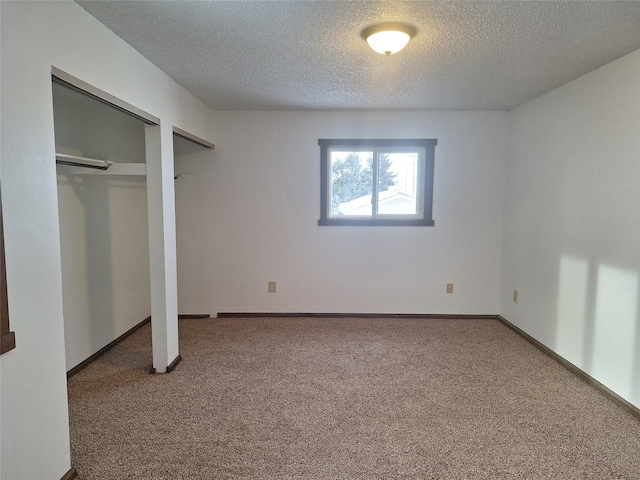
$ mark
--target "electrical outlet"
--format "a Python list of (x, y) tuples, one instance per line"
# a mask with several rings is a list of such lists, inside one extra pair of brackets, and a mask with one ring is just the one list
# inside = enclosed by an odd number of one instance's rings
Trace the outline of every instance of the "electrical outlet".
[(276, 281), (269, 281), (268, 284), (268, 293), (276, 293)]
[(453, 292), (453, 283), (447, 283), (446, 288), (446, 293), (448, 294), (452, 294)]
[(513, 301), (514, 303), (518, 303), (518, 292), (517, 290), (513, 290)]
[(191, 174), (187, 173), (181, 173), (175, 175), (175, 179), (176, 183), (191, 183), (192, 179)]

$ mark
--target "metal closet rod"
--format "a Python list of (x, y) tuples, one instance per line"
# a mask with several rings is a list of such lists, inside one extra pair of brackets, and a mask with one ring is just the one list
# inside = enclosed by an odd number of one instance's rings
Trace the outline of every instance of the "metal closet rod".
[(110, 168), (113, 163), (109, 161), (76, 156), (56, 153), (56, 164), (60, 165), (64, 165), (77, 167), (81, 167), (100, 170), (106, 170)]

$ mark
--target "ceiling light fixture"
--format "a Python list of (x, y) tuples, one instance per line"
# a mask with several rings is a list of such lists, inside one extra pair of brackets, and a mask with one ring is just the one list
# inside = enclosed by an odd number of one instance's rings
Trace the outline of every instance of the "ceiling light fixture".
[(409, 25), (401, 23), (388, 23), (371, 26), (362, 31), (362, 36), (367, 42), (372, 49), (378, 53), (383, 54), (388, 56), (401, 50), (406, 46), (409, 41), (416, 33), (416, 29)]

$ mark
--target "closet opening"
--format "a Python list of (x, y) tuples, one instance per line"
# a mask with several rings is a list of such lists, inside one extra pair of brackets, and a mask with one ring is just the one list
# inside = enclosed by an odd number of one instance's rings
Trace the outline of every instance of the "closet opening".
[[(151, 123), (139, 114), (130, 114), (123, 107), (117, 108), (115, 98), (109, 103), (60, 79), (54, 72), (52, 87), (54, 115), (63, 290), (63, 301), (67, 371), (75, 372), (116, 339), (149, 318), (151, 310), (150, 275), (145, 139), (145, 127)], [(149, 351), (144, 362), (152, 363), (152, 355)]]
[(178, 317), (175, 255), (175, 200), (173, 186), (175, 154), (192, 148), (211, 149), (213, 144), (177, 127), (168, 130), (160, 124), (160, 119), (53, 66), (52, 82), (62, 266), (67, 372), (80, 369), (126, 335), (152, 318), (152, 351), (150, 372), (170, 372), (181, 359), (178, 350), (177, 321)]

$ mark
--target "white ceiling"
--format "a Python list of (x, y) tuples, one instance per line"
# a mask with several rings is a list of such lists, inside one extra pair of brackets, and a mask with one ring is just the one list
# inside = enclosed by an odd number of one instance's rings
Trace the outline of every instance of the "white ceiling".
[[(424, 110), (508, 110), (640, 47), (640, 1), (409, 1), (251, 1), (77, 1), (82, 7), (205, 103), (217, 110), (417, 109)], [(372, 52), (360, 35), (362, 28), (385, 21), (403, 21), (417, 27), (417, 34), (403, 52), (387, 57)]]

